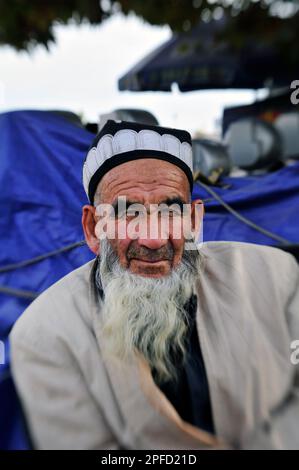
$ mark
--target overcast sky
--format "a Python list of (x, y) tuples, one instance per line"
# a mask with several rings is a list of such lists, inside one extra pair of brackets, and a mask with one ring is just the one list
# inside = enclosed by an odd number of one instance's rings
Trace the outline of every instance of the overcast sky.
[(118, 15), (99, 26), (93, 27), (86, 25), (56, 26), (55, 31), (57, 43), (52, 45), (49, 52), (39, 46), (30, 56), (26, 53), (18, 53), (8, 47), (0, 47), (0, 112), (18, 109), (62, 109), (83, 113), (85, 120), (98, 121), (99, 114), (109, 112), (117, 108), (136, 108), (151, 111), (158, 119), (161, 125), (184, 128), (192, 132), (199, 130), (209, 133), (217, 131), (217, 122), (221, 117), (224, 106), (249, 103), (253, 101), (255, 96), (252, 91), (200, 91), (188, 93), (161, 93), (153, 92), (141, 93), (119, 92), (117, 88), (117, 80), (121, 76), (147, 54), (170, 37), (171, 33), (168, 27), (153, 27), (132, 16), (128, 18)]

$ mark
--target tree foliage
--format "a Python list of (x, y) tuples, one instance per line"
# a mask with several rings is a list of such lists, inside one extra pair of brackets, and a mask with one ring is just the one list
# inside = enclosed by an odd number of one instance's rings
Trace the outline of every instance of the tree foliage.
[(91, 24), (99, 24), (119, 10), (127, 15), (133, 12), (138, 16), (153, 25), (163, 25), (167, 24), (175, 31), (187, 31), (201, 20), (208, 22), (211, 18), (218, 19), (225, 13), (230, 19), (227, 32), (228, 39), (236, 44), (240, 43), (250, 35), (257, 39), (262, 38), (273, 42), (278, 41), (281, 47), (287, 47), (298, 39), (298, 16), (299, 2), (295, 0), (291, 1), (281, 0), (100, 0), (0, 0), (0, 45), (9, 45), (18, 50), (30, 50), (40, 43), (46, 47), (55, 42), (54, 29), (55, 24), (67, 24), (70, 20), (80, 23), (87, 21)]

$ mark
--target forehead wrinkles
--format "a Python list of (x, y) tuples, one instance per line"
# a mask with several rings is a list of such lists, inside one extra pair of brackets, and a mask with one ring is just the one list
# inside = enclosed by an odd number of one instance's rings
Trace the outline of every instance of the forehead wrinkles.
[[(126, 193), (138, 193), (139, 191), (150, 192), (155, 192), (168, 193), (164, 195), (166, 196), (171, 190), (184, 196), (189, 184), (185, 175), (180, 169), (153, 168), (152, 174), (148, 171), (145, 172), (133, 170), (135, 174), (130, 174), (127, 168), (126, 172), (120, 171), (112, 171), (106, 174), (99, 184), (99, 189), (104, 200), (113, 199), (119, 195), (126, 195)], [(120, 170), (119, 166), (116, 170)]]

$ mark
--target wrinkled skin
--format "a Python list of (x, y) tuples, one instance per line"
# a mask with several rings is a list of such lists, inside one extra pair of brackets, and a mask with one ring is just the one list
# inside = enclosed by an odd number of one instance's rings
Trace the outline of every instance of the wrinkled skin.
[[(106, 204), (114, 204), (119, 196), (126, 196), (127, 201), (143, 204), (148, 211), (150, 204), (159, 204), (169, 199), (179, 199), (185, 204), (190, 203), (190, 189), (188, 180), (184, 172), (178, 167), (171, 163), (153, 158), (146, 158), (124, 163), (110, 170), (99, 183), (97, 190), (100, 195), (100, 202)], [(117, 236), (118, 232), (116, 227), (116, 238), (109, 241), (118, 256), (121, 266), (136, 274), (149, 277), (158, 277), (166, 275), (181, 262), (185, 241), (183, 232), (180, 237), (173, 237), (171, 224), (167, 233), (163, 233), (160, 219), (158, 219), (158, 237), (150, 237), (149, 229), (143, 238), (132, 239), (126, 235), (123, 240)], [(94, 206), (84, 205), (82, 211), (82, 223), (86, 241), (92, 252), (97, 255), (100, 253), (100, 242), (96, 234), (96, 227), (99, 217)], [(200, 200), (192, 201), (191, 210), (192, 229), (198, 232), (202, 221), (203, 213), (203, 206)], [(195, 216), (195, 205), (202, 208), (200, 215)], [(129, 222), (128, 216), (125, 223)]]

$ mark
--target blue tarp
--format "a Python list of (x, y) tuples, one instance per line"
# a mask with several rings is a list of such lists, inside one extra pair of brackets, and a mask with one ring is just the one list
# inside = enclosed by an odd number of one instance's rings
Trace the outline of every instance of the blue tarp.
[[(86, 151), (93, 138), (92, 134), (61, 117), (50, 112), (34, 111), (18, 111), (0, 114), (0, 207), (1, 211), (0, 226), (0, 237), (2, 248), (0, 252), (0, 268), (9, 264), (26, 260), (84, 239), (81, 225), (81, 206), (88, 202), (81, 183), (82, 166)], [(216, 189), (234, 208), (264, 227), (294, 242), (299, 242), (299, 163), (266, 176), (239, 178), (224, 178), (225, 183), (231, 184), (231, 189)], [(20, 409), (9, 371), (9, 352), (8, 335), (15, 321), (32, 300), (0, 293), (0, 339), (5, 345), (6, 360), (4, 365), (0, 365), (0, 449), (27, 449), (29, 444)], [(94, 257), (86, 247), (82, 246), (32, 265), (0, 274), (0, 285), (40, 293), (63, 276)], [(247, 227), (229, 214), (217, 202), (207, 201), (204, 228), (204, 240), (236, 240), (269, 244), (276, 244), (272, 240)], [(209, 194), (195, 185), (193, 197), (210, 198)]]
[[(264, 229), (270, 231), (294, 244), (299, 242), (299, 163), (294, 163), (275, 172), (257, 176), (235, 177), (223, 177), (220, 182), (229, 188), (225, 189), (212, 187), (214, 191), (228, 204), (236, 211)], [(261, 244), (276, 245), (280, 244), (273, 239), (244, 224), (231, 214), (217, 201), (211, 200), (211, 196), (206, 190), (195, 183), (193, 194), (193, 199), (199, 198), (205, 201), (205, 215), (203, 229), (203, 235), (204, 241), (213, 240), (243, 241)]]
[[(0, 238), (2, 248), (0, 252), (0, 267), (22, 261), (51, 251), (80, 240), (84, 238), (81, 226), (81, 206), (88, 202), (81, 183), (82, 166), (85, 153), (93, 138), (92, 134), (55, 114), (41, 111), (20, 111), (0, 114), (0, 212)], [(26, 449), (28, 444), (9, 371), (9, 347), (7, 338), (13, 324), (29, 304), (30, 300), (0, 293), (0, 340), (4, 341), (6, 358), (5, 364), (0, 366), (0, 449)], [(52, 257), (28, 267), (0, 274), (0, 285), (36, 292), (40, 293), (67, 273), (91, 259), (94, 255), (85, 247), (80, 247), (60, 255)]]

